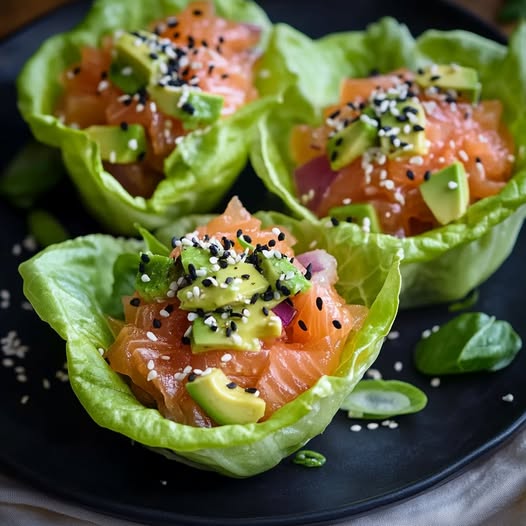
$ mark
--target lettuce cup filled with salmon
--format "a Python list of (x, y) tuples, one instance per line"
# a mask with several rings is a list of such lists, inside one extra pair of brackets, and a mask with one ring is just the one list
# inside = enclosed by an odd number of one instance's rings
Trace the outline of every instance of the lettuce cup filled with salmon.
[[(306, 235), (300, 221), (289, 220), (290, 230), (270, 222), (277, 215), (266, 213), (259, 219), (249, 213), (235, 197), (224, 212), (186, 234), (186, 224), (163, 229), (171, 240), (169, 246), (143, 229), (144, 242), (95, 234), (51, 246), (20, 266), (26, 295), (39, 315), (67, 341), (68, 373), (73, 390), (86, 410), (99, 425), (118, 432), (170, 458), (235, 477), (246, 477), (268, 470), (326, 428), (344, 400), (376, 358), (396, 316), (400, 286), (398, 259), (393, 257), (386, 273), (379, 269), (387, 264), (385, 253), (362, 264), (360, 250), (349, 255), (348, 264), (342, 268), (322, 246), (312, 250), (296, 234)], [(354, 281), (360, 301), (351, 301), (339, 292), (339, 281)], [(318, 227), (307, 225), (313, 235)]]
[[(296, 216), (325, 224), (334, 238), (348, 247), (364, 245), (387, 250), (402, 249), (404, 258), (401, 268), (403, 279), (401, 306), (406, 307), (458, 300), (489, 277), (509, 255), (526, 214), (526, 71), (523, 54), (526, 47), (526, 25), (518, 28), (507, 47), (463, 31), (443, 32), (430, 29), (415, 40), (404, 26), (386, 17), (364, 31), (336, 34), (314, 41), (286, 26), (277, 27), (269, 49), (283, 47), (281, 67), (289, 72), (291, 85), (286, 94), (283, 108), (260, 121), (250, 157), (259, 176)], [(287, 79), (268, 77), (265, 82), (283, 83)]]
[(265, 13), (253, 2), (241, 0), (190, 1), (186, 0), (153, 1), (95, 0), (85, 20), (72, 31), (49, 38), (27, 63), (18, 79), (19, 105), (22, 115), (39, 141), (60, 148), (64, 162), (87, 208), (110, 233), (133, 234), (135, 221), (148, 228), (155, 228), (187, 213), (209, 212), (223, 198), (245, 165), (248, 154), (247, 132), (261, 112), (273, 103), (271, 97), (263, 97), (257, 86), (256, 64), (264, 51), (271, 25)]

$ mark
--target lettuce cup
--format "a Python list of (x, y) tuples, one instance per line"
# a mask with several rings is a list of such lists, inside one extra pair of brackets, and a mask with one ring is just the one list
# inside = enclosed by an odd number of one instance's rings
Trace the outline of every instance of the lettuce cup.
[(519, 26), (506, 47), (465, 31), (442, 32), (430, 29), (415, 40), (406, 27), (387, 17), (361, 31), (330, 35), (315, 41), (287, 26), (277, 26), (270, 43), (267, 62), (279, 55), (287, 75), (266, 78), (264, 82), (280, 85), (285, 94), (283, 106), (259, 121), (251, 152), (251, 160), (256, 172), (270, 191), (280, 196), (285, 207), (297, 217), (325, 225), (343, 264), (347, 250), (360, 246), (403, 253), (401, 307), (447, 302), (461, 298), (486, 279), (500, 266), (512, 250), (526, 213), (526, 73), (523, 53), (526, 46), (526, 26)]
[[(52, 245), (20, 266), (26, 295), (41, 318), (66, 340), (68, 374), (75, 394), (96, 423), (124, 435), (169, 458), (234, 477), (248, 477), (272, 468), (325, 429), (346, 397), (375, 360), (396, 316), (400, 281), (397, 258), (378, 253), (378, 259), (363, 261), (359, 250), (349, 254), (347, 266), (337, 268), (335, 259), (321, 246), (311, 251), (305, 234), (318, 235), (317, 226), (288, 218), (286, 229), (274, 221), (287, 218), (271, 212), (252, 217), (234, 197), (223, 215), (205, 219), (200, 216), (188, 234), (188, 222), (164, 228), (156, 237), (142, 229), (144, 241), (95, 234)], [(356, 284), (354, 297), (340, 295), (336, 288), (342, 280)]]
[(156, 228), (190, 212), (209, 212), (223, 198), (247, 162), (249, 129), (263, 111), (273, 104), (273, 98), (264, 96), (257, 86), (256, 64), (265, 48), (271, 25), (265, 13), (254, 2), (217, 0), (208, 2), (183, 0), (153, 1), (96, 0), (82, 23), (69, 32), (48, 39), (23, 68), (17, 83), (20, 110), (37, 140), (60, 149), (66, 167), (88, 211), (111, 233), (133, 235), (135, 221), (148, 228)]

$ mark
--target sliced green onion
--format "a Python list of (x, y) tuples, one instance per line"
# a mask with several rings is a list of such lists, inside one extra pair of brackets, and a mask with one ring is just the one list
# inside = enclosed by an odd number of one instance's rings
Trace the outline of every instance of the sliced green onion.
[(324, 465), (326, 461), (326, 457), (320, 453), (310, 450), (302, 450), (297, 452), (293, 459), (294, 463), (308, 467), (320, 467)]

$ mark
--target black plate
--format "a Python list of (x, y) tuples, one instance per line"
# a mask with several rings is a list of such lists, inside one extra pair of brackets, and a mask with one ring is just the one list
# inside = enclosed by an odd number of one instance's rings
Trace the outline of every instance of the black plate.
[[(423, 413), (398, 418), (399, 428), (350, 432), (352, 422), (341, 412), (325, 432), (308, 445), (329, 458), (323, 469), (305, 469), (285, 459), (276, 469), (248, 480), (233, 480), (170, 462), (93, 423), (77, 401), (63, 375), (64, 343), (24, 305), (16, 265), (31, 253), (26, 234), (24, 215), (3, 203), (0, 209), (2, 269), (0, 286), (0, 338), (15, 330), (20, 339), (18, 356), (12, 356), (15, 367), (0, 367), (0, 457), (6, 471), (54, 494), (93, 510), (150, 524), (241, 524), (276, 525), (332, 522), (411, 496), (453, 475), (477, 457), (501, 444), (526, 421), (526, 394), (523, 388), (526, 357), (524, 352), (502, 372), (443, 379), (440, 388), (435, 388), (411, 366), (411, 352), (422, 331), (453, 316), (444, 306), (400, 313), (395, 326), (401, 338), (387, 342), (375, 367), (387, 377), (409, 381), (427, 391), (430, 403)], [(416, 34), (431, 26), (442, 29), (463, 28), (500, 41), (501, 37), (483, 23), (448, 4), (427, 2), (424, 11), (419, 0), (393, 2), (374, 0), (352, 4), (344, 0), (303, 1), (299, 10), (294, 1), (268, 0), (262, 3), (274, 21), (286, 21), (314, 36), (337, 30), (357, 29), (385, 14), (397, 16)], [(1, 138), (5, 159), (30, 136), (16, 111), (14, 80), (21, 66), (45, 37), (72, 27), (85, 14), (87, 3), (75, 3), (52, 14), (0, 44)], [(526, 257), (526, 235), (524, 231), (512, 256), (481, 289), (477, 309), (507, 320), (526, 338), (523, 310), (526, 279), (522, 263)], [(57, 192), (57, 203), (52, 206), (75, 235), (98, 229), (78, 205), (75, 193), (66, 181)], [(502, 396), (511, 392), (516, 396), (513, 403), (502, 402)], [(404, 369), (396, 373), (394, 362), (403, 361)], [(27, 382), (20, 382), (19, 374), (25, 374)], [(28, 394), (27, 404), (20, 402)]]

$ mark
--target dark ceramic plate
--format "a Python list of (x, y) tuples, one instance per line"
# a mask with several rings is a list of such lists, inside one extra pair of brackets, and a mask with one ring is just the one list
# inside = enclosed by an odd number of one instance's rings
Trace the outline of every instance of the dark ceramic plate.
[[(305, 469), (286, 459), (274, 470), (248, 480), (232, 480), (170, 462), (114, 433), (96, 426), (78, 403), (67, 382), (63, 381), (64, 343), (25, 305), (16, 265), (31, 254), (31, 244), (26, 241), (25, 215), (3, 203), (0, 209), (2, 269), (0, 276), (0, 331), (3, 365), (0, 369), (0, 458), (6, 471), (42, 489), (90, 509), (150, 524), (240, 524), (277, 525), (330, 523), (411, 496), (455, 474), (475, 458), (503, 443), (526, 419), (526, 393), (523, 388), (526, 357), (524, 352), (505, 370), (491, 374), (477, 374), (445, 379), (437, 389), (413, 369), (411, 352), (422, 331), (453, 316), (446, 307), (422, 309), (400, 313), (395, 325), (401, 337), (387, 342), (375, 367), (387, 378), (402, 379), (421, 387), (429, 395), (429, 406), (420, 414), (398, 418), (399, 427), (350, 432), (351, 421), (341, 411), (323, 435), (313, 440), (309, 447), (322, 453), (329, 459), (323, 469)], [(478, 20), (446, 3), (427, 2), (424, 11), (419, 0), (393, 2), (376, 0), (351, 3), (343, 0), (303, 1), (299, 11), (294, 1), (268, 0), (261, 3), (274, 21), (286, 21), (316, 37), (331, 31), (361, 28), (382, 15), (395, 15), (417, 34), (430, 26), (442, 29), (463, 28), (500, 41), (500, 36)], [(21, 66), (44, 38), (73, 26), (86, 13), (87, 3), (75, 3), (59, 10), (0, 44), (1, 141), (4, 161), (30, 137), (16, 110), (14, 80)], [(526, 280), (522, 262), (526, 259), (526, 232), (522, 234), (512, 256), (482, 288), (475, 308), (511, 322), (526, 341), (526, 325), (523, 311)], [(80, 208), (75, 193), (66, 181), (57, 191), (55, 204), (45, 203), (50, 209), (55, 210), (74, 236), (98, 229)], [(513, 404), (501, 400), (507, 392), (516, 395)], [(399, 373), (393, 367), (398, 360), (405, 366)], [(251, 185), (251, 195), (258, 195), (258, 189)]]

